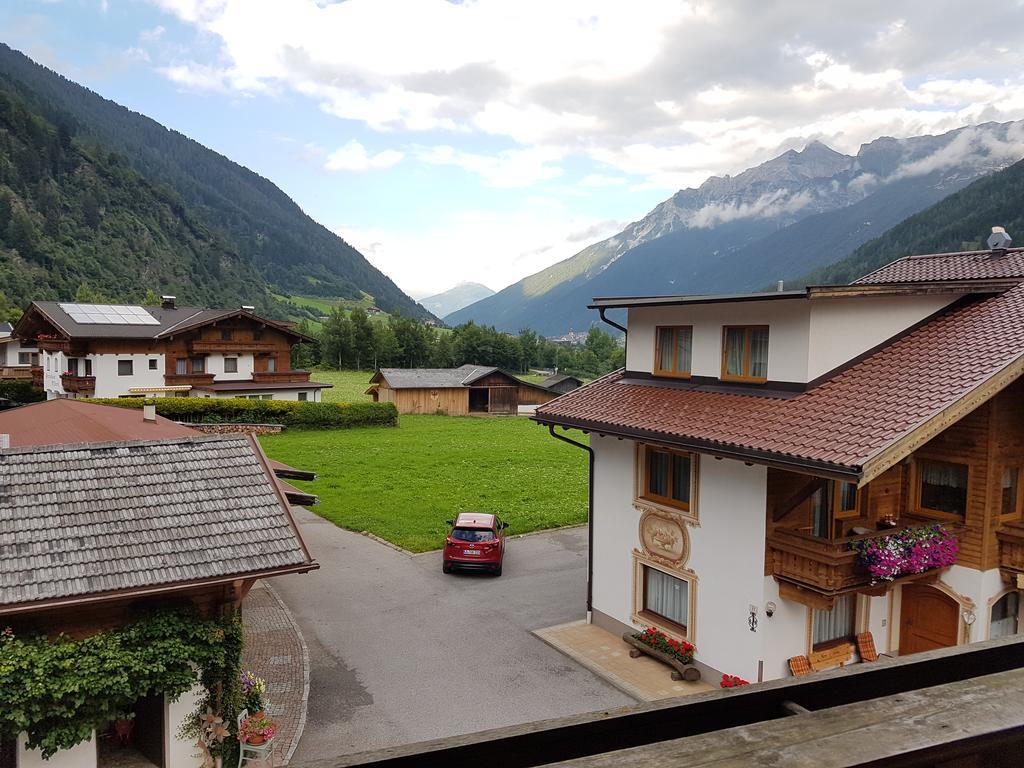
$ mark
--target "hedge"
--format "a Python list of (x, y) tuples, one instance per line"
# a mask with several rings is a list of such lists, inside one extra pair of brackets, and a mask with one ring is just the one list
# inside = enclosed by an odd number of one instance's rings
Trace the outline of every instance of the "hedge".
[(142, 398), (92, 398), (85, 401), (126, 408), (142, 408), (144, 402), (154, 402), (159, 415), (177, 421), (196, 423), (270, 423), (303, 428), (342, 428), (368, 426), (398, 426), (398, 413), (394, 403), (351, 403), (272, 400), (255, 400), (236, 398), (160, 397), (147, 401)]
[(14, 379), (12, 380), (0, 380), (0, 398), (7, 399), (20, 403), (38, 402), (46, 399), (45, 391), (33, 386), (31, 380), (21, 379)]

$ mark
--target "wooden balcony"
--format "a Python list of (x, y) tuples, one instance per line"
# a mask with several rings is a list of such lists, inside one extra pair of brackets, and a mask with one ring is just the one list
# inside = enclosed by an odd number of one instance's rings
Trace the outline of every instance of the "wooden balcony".
[[(857, 553), (850, 549), (850, 542), (884, 537), (911, 528), (919, 527), (920, 524), (876, 531), (867, 534), (831, 540), (816, 537), (805, 531), (778, 528), (767, 536), (768, 562), (771, 575), (781, 582), (787, 582), (801, 589), (808, 590), (828, 598), (847, 592), (884, 590), (893, 582), (881, 581), (873, 586), (869, 572), (857, 563)], [(918, 574), (908, 574), (898, 577), (897, 582), (935, 579), (941, 568)], [(946, 525), (947, 529), (955, 531), (956, 526)]]
[(0, 366), (0, 380), (28, 380), (32, 378), (32, 369), (28, 366)]
[(252, 380), (257, 383), (304, 383), (309, 382), (311, 374), (309, 371), (295, 370), (283, 370), (271, 372), (267, 371), (259, 372), (253, 372)]
[(83, 376), (65, 373), (60, 376), (62, 387), (66, 392), (79, 394), (92, 395), (95, 391), (95, 376)]
[(280, 349), (280, 345), (270, 341), (238, 340), (206, 339), (195, 339), (189, 342), (189, 348), (192, 353), (241, 353), (245, 352), (256, 353), (269, 353)]
[(1024, 583), (1024, 522), (1015, 522), (1002, 525), (996, 533), (999, 544), (999, 567), (1004, 580), (1021, 588)]
[(37, 388), (43, 388), (44, 384), (44, 369), (40, 366), (35, 366), (31, 368), (31, 375), (32, 385)]
[(178, 386), (189, 385), (193, 386), (204, 385), (208, 385), (214, 382), (214, 373), (192, 373), (188, 374), (165, 374), (165, 386)]
[(39, 337), (36, 343), (37, 348), (40, 352), (44, 351), (51, 352), (62, 352), (69, 354), (71, 350), (71, 343), (69, 339), (53, 338), (45, 338)]

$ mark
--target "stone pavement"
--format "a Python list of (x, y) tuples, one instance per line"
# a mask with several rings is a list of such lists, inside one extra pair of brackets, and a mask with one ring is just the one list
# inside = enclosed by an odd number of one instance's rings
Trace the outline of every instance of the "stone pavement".
[(251, 670), (266, 680), (267, 690), (265, 695), (267, 716), (276, 722), (278, 726), (273, 758), (275, 766), (286, 766), (297, 746), (305, 724), (309, 686), (309, 656), (304, 639), (290, 612), (270, 586), (258, 582), (245, 599), (242, 612), (245, 641), (243, 656), (243, 669)]
[(595, 625), (577, 621), (533, 631), (536, 636), (628, 694), (642, 701), (652, 701), (714, 690), (716, 688), (705, 681), (689, 682), (672, 680), (670, 667), (647, 656), (630, 659), (629, 652), (631, 647), (618, 637)]

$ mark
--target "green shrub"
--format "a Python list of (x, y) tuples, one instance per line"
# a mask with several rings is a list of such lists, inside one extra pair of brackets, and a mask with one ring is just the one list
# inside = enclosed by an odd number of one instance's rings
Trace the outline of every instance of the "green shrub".
[[(195, 398), (163, 397), (153, 399), (158, 414), (172, 420), (196, 423), (269, 423), (301, 428), (341, 428), (371, 426), (398, 426), (398, 413), (394, 403), (335, 403), (274, 400), (252, 400), (244, 398)], [(144, 398), (92, 398), (89, 402), (128, 408), (143, 408)]]
[(8, 399), (20, 403), (38, 402), (47, 399), (44, 391), (33, 386), (30, 380), (20, 379), (14, 380), (0, 380), (0, 399)]

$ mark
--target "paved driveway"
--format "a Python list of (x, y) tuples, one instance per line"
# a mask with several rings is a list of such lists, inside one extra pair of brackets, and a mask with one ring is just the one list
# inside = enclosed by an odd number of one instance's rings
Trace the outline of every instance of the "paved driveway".
[(279, 577), (272, 582), (300, 624), (309, 648), (312, 668), (308, 720), (293, 763), (541, 719), (628, 705), (636, 702), (530, 634), (531, 630), (581, 618), (585, 603), (586, 531), (581, 528), (535, 535), (508, 541), (503, 577), (442, 574), (439, 551), (410, 557), (370, 539), (341, 529), (307, 511), (295, 509), (304, 538), (322, 569), (310, 574)]

